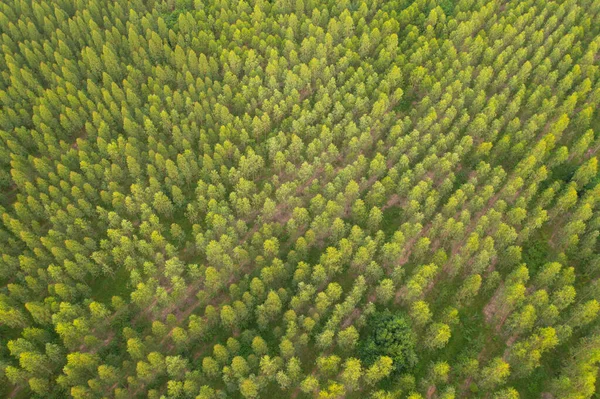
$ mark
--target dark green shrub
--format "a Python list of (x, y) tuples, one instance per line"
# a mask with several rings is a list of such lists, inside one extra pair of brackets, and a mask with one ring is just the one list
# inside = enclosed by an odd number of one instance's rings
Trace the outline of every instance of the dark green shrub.
[(388, 356), (393, 359), (394, 371), (397, 373), (405, 371), (412, 368), (418, 361), (415, 350), (415, 337), (410, 325), (402, 314), (392, 313), (388, 310), (374, 313), (369, 319), (366, 331), (366, 337), (362, 340), (361, 353), (362, 360), (368, 365), (372, 364), (379, 356)]

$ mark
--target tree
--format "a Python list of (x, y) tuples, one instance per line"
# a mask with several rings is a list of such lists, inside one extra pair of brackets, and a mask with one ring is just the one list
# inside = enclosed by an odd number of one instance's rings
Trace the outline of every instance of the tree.
[(370, 231), (375, 233), (378, 229), (382, 220), (383, 220), (383, 214), (379, 208), (375, 207), (373, 207), (370, 211), (368, 217), (368, 219), (367, 223)]
[(222, 325), (229, 329), (233, 329), (237, 324), (237, 320), (235, 311), (234, 310), (231, 306), (227, 305), (226, 305), (221, 308), (220, 316), (221, 318)]
[(301, 382), (300, 387), (301, 391), (307, 394), (308, 394), (316, 390), (319, 386), (319, 382), (317, 378), (311, 375), (309, 375)]
[(479, 274), (475, 274), (468, 277), (463, 283), (456, 296), (458, 302), (461, 303), (467, 302), (471, 299), (477, 295), (481, 286), (482, 279)]
[(549, 391), (557, 397), (574, 398), (592, 398), (596, 390), (596, 374), (598, 370), (597, 365), (599, 351), (600, 337), (597, 335), (581, 338), (571, 349), (570, 353), (564, 364), (560, 370), (558, 377), (553, 380), (549, 386)]
[(319, 399), (334, 399), (343, 398), (346, 392), (344, 386), (338, 383), (334, 382), (330, 382), (326, 389), (319, 392)]
[(532, 305), (525, 305), (519, 312), (513, 313), (507, 323), (511, 329), (518, 333), (522, 333), (527, 331), (531, 329), (534, 325), (537, 317), (535, 307)]
[(495, 393), (493, 397), (493, 399), (519, 399), (520, 397), (519, 393), (513, 388), (507, 388), (502, 390)]
[(440, 384), (447, 383), (449, 378), (450, 366), (447, 362), (441, 361), (443, 362), (437, 362), (432, 365), (429, 371), (428, 379), (434, 384)]
[(266, 240), (263, 245), (264, 251), (265, 256), (268, 258), (272, 258), (276, 256), (279, 250), (279, 243), (277, 239), (275, 238), (271, 238), (273, 239)]
[(432, 314), (428, 305), (425, 301), (416, 301), (411, 305), (410, 315), (412, 319), (416, 326), (420, 327), (424, 326), (431, 320)]
[(362, 368), (360, 360), (353, 358), (348, 358), (345, 362), (343, 366), (343, 370), (340, 377), (342, 382), (345, 384), (346, 389), (351, 391), (355, 390), (359, 388), (359, 382), (362, 375)]
[(317, 359), (317, 366), (320, 372), (327, 376), (335, 376), (338, 372), (339, 364), (341, 360), (338, 356), (334, 355), (328, 356), (319, 356)]
[(138, 338), (130, 338), (127, 342), (127, 350), (133, 360), (140, 360), (144, 358), (146, 354), (145, 351), (145, 346), (142, 341)]
[(272, 359), (267, 355), (263, 355), (260, 360), (260, 369), (262, 374), (270, 378), (275, 377), (277, 373), (282, 366), (282, 360), (279, 356)]
[(181, 349), (185, 348), (189, 342), (189, 337), (187, 331), (181, 327), (175, 327), (171, 332), (171, 336), (173, 341), (178, 348)]
[(179, 356), (167, 356), (165, 359), (167, 373), (170, 378), (177, 379), (183, 379), (185, 372), (188, 368), (188, 360)]
[(558, 345), (559, 341), (557, 330), (551, 326), (538, 329), (528, 338), (513, 345), (510, 350), (510, 360), (512, 367), (521, 374), (527, 375), (540, 365), (541, 358), (542, 354)]
[(369, 365), (373, 363), (382, 356), (391, 358), (394, 372), (400, 373), (414, 366), (417, 361), (417, 356), (415, 350), (415, 338), (409, 325), (403, 315), (399, 314), (393, 314), (388, 311), (373, 313), (367, 323), (368, 334), (365, 338), (360, 349), (361, 357), (365, 363)]
[(92, 376), (98, 365), (99, 360), (98, 355), (78, 352), (74, 352), (67, 355), (67, 363), (63, 370), (64, 372), (63, 378), (58, 382), (74, 386), (79, 384), (83, 384)]
[(41, 396), (47, 395), (50, 391), (50, 386), (51, 388), (49, 381), (45, 379), (36, 377), (33, 377), (28, 380), (29, 386), (34, 393)]
[(270, 291), (267, 296), (267, 298), (263, 304), (257, 307), (256, 311), (259, 324), (264, 330), (270, 321), (274, 320), (277, 315), (281, 312), (283, 306), (281, 300), (276, 292)]
[(259, 393), (258, 385), (256, 383), (253, 378), (246, 378), (240, 381), (240, 383), (239, 390), (240, 388), (240, 393), (246, 398), (252, 399), (258, 397)]
[(377, 287), (376, 292), (378, 301), (384, 304), (388, 302), (394, 297), (395, 291), (394, 282), (390, 279), (383, 279)]
[(154, 200), (153, 205), (157, 212), (161, 215), (167, 218), (171, 217), (174, 211), (174, 207), (171, 201), (165, 194), (161, 192), (157, 192), (154, 196)]
[(365, 380), (368, 385), (373, 385), (390, 375), (390, 373), (394, 370), (393, 359), (387, 356), (381, 356), (366, 370), (365, 375)]
[(294, 355), (295, 351), (295, 348), (292, 342), (288, 339), (283, 339), (279, 346), (280, 352), (282, 357), (287, 358), (285, 359), (290, 358)]
[(214, 378), (218, 376), (220, 370), (219, 365), (215, 360), (215, 359), (209, 356), (202, 359), (202, 369), (203, 373), (207, 375), (210, 378)]
[(284, 371), (279, 371), (276, 375), (276, 380), (281, 390), (286, 390), (290, 387), (291, 381), (291, 380), (288, 376)]
[(428, 348), (433, 349), (438, 349), (442, 348), (446, 345), (449, 340), (451, 336), (451, 331), (450, 327), (446, 324), (442, 323), (432, 323), (428, 329), (426, 335), (426, 340), (425, 344)]
[(575, 288), (571, 285), (566, 285), (559, 290), (555, 291), (552, 296), (552, 303), (560, 310), (566, 309), (570, 305), (575, 301), (576, 293)]
[(251, 346), (254, 353), (258, 355), (263, 355), (267, 353), (268, 353), (268, 347), (266, 342), (262, 337), (258, 336), (257, 336), (253, 338)]
[(550, 263), (546, 263), (534, 278), (534, 281), (537, 286), (540, 287), (550, 286), (555, 279), (557, 278), (562, 266), (559, 262), (552, 262)]
[(356, 346), (359, 339), (359, 334), (355, 326), (350, 326), (345, 329), (338, 332), (337, 341), (338, 344), (341, 349), (346, 352), (352, 352)]
[(600, 310), (600, 305), (597, 300), (593, 299), (583, 303), (579, 304), (573, 309), (569, 324), (573, 327), (581, 327), (589, 324), (596, 319)]
[(483, 388), (492, 389), (502, 384), (510, 374), (510, 365), (500, 358), (496, 357), (485, 367), (482, 369), (480, 377), (480, 384)]
[[(521, 387), (531, 378), (553, 376), (526, 387), (521, 396), (582, 399), (598, 396), (600, 284), (600, 178), (598, 173), (600, 82), (599, 2), (591, 0), (505, 2), (488, 0), (270, 1), (137, 0), (51, 1), (0, 1), (0, 386), (6, 397), (77, 398), (222, 399), (226, 397), (413, 398), (447, 399), (465, 396), (514, 399), (519, 393), (505, 385), (511, 372)], [(390, 310), (402, 306), (407, 315)]]
[(37, 352), (22, 352), (19, 356), (19, 365), (25, 370), (32, 374), (37, 376), (41, 376), (48, 375), (52, 371), (51, 364), (48, 358), (44, 355)]
[(579, 167), (575, 173), (572, 180), (576, 183), (579, 188), (582, 188), (595, 177), (597, 176), (598, 172), (598, 161), (596, 157), (593, 157)]
[(235, 356), (232, 360), (231, 367), (234, 376), (239, 379), (244, 377), (248, 374), (250, 370), (248, 365), (246, 361), (243, 357), (239, 356)]

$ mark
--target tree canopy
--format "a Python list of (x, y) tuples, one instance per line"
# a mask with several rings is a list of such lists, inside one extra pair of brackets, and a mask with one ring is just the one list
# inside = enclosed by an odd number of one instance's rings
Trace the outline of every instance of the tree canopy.
[(409, 370), (416, 365), (418, 358), (416, 352), (416, 337), (410, 325), (402, 314), (393, 313), (387, 309), (386, 310), (374, 313), (369, 318), (365, 332), (365, 336), (361, 338), (361, 345), (360, 350), (363, 361), (368, 365), (376, 362), (382, 355), (392, 359), (392, 366), (395, 373), (399, 373)]

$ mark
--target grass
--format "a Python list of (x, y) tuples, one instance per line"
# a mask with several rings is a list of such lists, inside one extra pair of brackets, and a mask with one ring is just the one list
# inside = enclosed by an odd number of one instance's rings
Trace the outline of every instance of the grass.
[(503, 341), (496, 336), (492, 325), (488, 325), (485, 321), (481, 307), (483, 301), (479, 300), (472, 305), (462, 309), (460, 313), (460, 324), (452, 327), (452, 336), (447, 344), (442, 351), (419, 351), (420, 358), (416, 368), (412, 372), (418, 381), (426, 377), (429, 371), (429, 367), (435, 362), (445, 361), (454, 366), (457, 364), (456, 360), (462, 357), (476, 357), (481, 351), (485, 351), (487, 358), (492, 358), (501, 352)]
[[(511, 383), (511, 386), (515, 388), (522, 396), (526, 398), (533, 397), (541, 392), (548, 391), (550, 383), (560, 370), (560, 368), (549, 367), (549, 365), (542, 361), (542, 366), (537, 368), (528, 376)], [(549, 354), (552, 355), (545, 358), (554, 360), (558, 358), (555, 354)]]
[(526, 263), (531, 273), (535, 273), (542, 266), (548, 261), (548, 255), (552, 250), (549, 244), (550, 234), (548, 231), (540, 230), (535, 235), (525, 242), (523, 246), (522, 257), (524, 263)]
[(96, 279), (90, 286), (92, 293), (92, 298), (101, 303), (110, 303), (112, 296), (121, 296), (125, 300), (127, 300), (127, 295), (129, 294), (130, 290), (128, 286), (129, 278), (129, 273), (124, 266), (121, 266), (115, 273), (114, 275)]
[(386, 237), (391, 237), (399, 228), (402, 220), (403, 220), (402, 216), (403, 212), (400, 206), (392, 206), (387, 208), (383, 212), (383, 218), (381, 226), (381, 230), (385, 233)]
[(439, 3), (439, 7), (443, 10), (445, 15), (448, 16), (453, 16), (455, 11), (455, 2), (451, 0), (441, 0)]

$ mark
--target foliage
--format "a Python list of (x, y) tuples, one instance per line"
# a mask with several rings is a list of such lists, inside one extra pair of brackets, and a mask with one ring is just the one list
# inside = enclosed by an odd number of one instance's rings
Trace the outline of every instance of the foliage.
[(393, 368), (395, 373), (401, 373), (411, 369), (417, 364), (416, 343), (414, 334), (406, 318), (401, 314), (397, 313), (393, 313), (386, 309), (386, 310), (372, 314), (369, 319), (365, 333), (365, 336), (361, 338), (361, 345), (360, 349), (361, 357), (366, 364), (372, 364), (381, 356), (386, 356), (391, 358), (393, 362)]
[(476, 394), (498, 398), (554, 396), (585, 399), (598, 396), (600, 301), (600, 173), (597, 160), (600, 147), (600, 7), (596, 0), (383, 0), (379, 1), (295, 0), (84, 0), (8, 0), (0, 4), (0, 396), (22, 398), (165, 398), (284, 397), (459, 398)]

